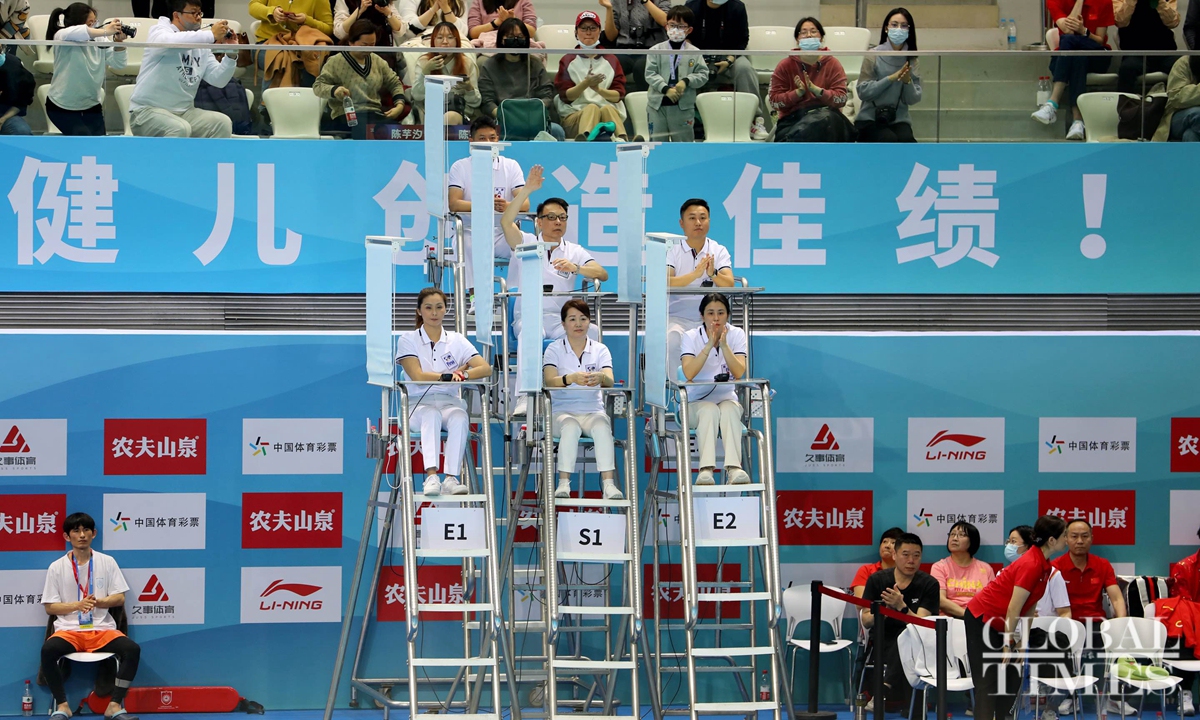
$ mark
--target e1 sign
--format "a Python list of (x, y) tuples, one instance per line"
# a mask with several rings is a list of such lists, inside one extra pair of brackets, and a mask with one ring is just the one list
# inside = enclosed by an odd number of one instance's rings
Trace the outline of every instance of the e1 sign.
[(465, 551), (482, 551), (487, 549), (485, 510), (480, 508), (426, 507), (423, 512), (419, 544), (422, 549), (449, 549)]

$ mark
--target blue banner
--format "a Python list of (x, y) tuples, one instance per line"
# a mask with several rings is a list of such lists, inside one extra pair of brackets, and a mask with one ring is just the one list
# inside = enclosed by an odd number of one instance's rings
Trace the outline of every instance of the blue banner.
[[(1200, 150), (1190, 145), (1138, 144), (821, 145), (669, 144), (654, 148), (648, 160), (646, 232), (678, 231), (678, 206), (689, 197), (706, 197), (712, 209), (712, 237), (730, 249), (736, 274), (778, 293), (1180, 293), (1200, 291), (1200, 248), (1193, 241), (1191, 169)], [(135, 138), (32, 138), (0, 140), (0, 189), (8, 198), (9, 215), (0, 219), (0, 291), (292, 292), (363, 293), (364, 236), (437, 237), (426, 208), (423, 146), (406, 142), (212, 141), (201, 143)], [(572, 204), (568, 237), (578, 241), (612, 272), (617, 266), (617, 164), (614, 144), (556, 144), (518, 143), (505, 152), (527, 169), (539, 162), (547, 169), (542, 197), (562, 196)], [(423, 242), (412, 239), (398, 255), (401, 291), (422, 286)], [(467, 156), (467, 143), (450, 143), (448, 162)]]

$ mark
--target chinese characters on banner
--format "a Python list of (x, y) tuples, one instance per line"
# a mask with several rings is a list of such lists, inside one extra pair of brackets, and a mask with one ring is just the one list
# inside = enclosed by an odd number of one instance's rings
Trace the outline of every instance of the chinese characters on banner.
[(242, 548), (340, 548), (342, 544), (342, 506), (343, 496), (341, 492), (265, 492), (263, 493), (242, 493)]
[(206, 473), (207, 419), (104, 419), (104, 475), (202, 475)]
[[(433, 604), (461, 604), (469, 601), (464, 594), (461, 566), (448, 565), (425, 565), (417, 569), (418, 602)], [(407, 619), (407, 605), (404, 566), (384, 566), (381, 571), (376, 600), (378, 622), (399, 622)], [(422, 620), (434, 620), (462, 621), (462, 612), (428, 612), (421, 615)]]
[(869, 490), (802, 490), (798, 491), (779, 491), (776, 495), (779, 541), (781, 545), (873, 545), (873, 492)]
[(1060, 516), (1069, 523), (1074, 520), (1085, 520), (1091, 524), (1093, 532), (1093, 542), (1097, 545), (1134, 545), (1136, 534), (1135, 512), (1136, 508), (1136, 490), (1098, 490), (1082, 489), (1078, 490), (1040, 490), (1038, 497), (1039, 515), (1047, 514)]
[(66, 494), (0, 494), (0, 551), (63, 551), (66, 545), (62, 533), (61, 525), (66, 516)]
[[(661, 616), (665, 619), (684, 619), (684, 591), (680, 564), (664, 563), (659, 566), (660, 576), (656, 585), (653, 565), (645, 565), (643, 577), (643, 617), (654, 618), (654, 602), (657, 597)], [(700, 594), (711, 593), (741, 592), (738, 587), (713, 587), (704, 585), (718, 582), (716, 563), (696, 563)], [(703, 619), (713, 619), (717, 617), (717, 606), (719, 605), (722, 619), (736, 619), (741, 617), (741, 604), (734, 602), (699, 602), (699, 617)], [(722, 563), (720, 573), (720, 583), (730, 583), (742, 581), (741, 564)]]

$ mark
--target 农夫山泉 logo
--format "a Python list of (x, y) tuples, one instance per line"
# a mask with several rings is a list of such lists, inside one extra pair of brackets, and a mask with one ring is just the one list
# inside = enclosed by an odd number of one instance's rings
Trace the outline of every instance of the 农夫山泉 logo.
[(104, 475), (202, 475), (206, 473), (207, 424), (205, 418), (193, 419), (106, 419), (104, 423)]

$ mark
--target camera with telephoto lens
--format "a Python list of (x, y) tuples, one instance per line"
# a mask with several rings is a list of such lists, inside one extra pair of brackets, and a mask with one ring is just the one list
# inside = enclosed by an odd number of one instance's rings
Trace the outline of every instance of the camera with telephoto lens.
[(137, 27), (128, 25), (122, 23), (120, 27), (120, 32), (129, 38), (134, 38), (137, 33)]
[[(228, 26), (223, 39), (228, 40), (234, 38), (235, 34), (232, 29), (228, 29)], [(212, 29), (215, 25), (208, 25), (203, 29)]]
[(650, 33), (646, 27), (640, 25), (635, 27), (631, 27), (628, 32), (631, 42), (631, 47), (641, 49), (646, 49)]

